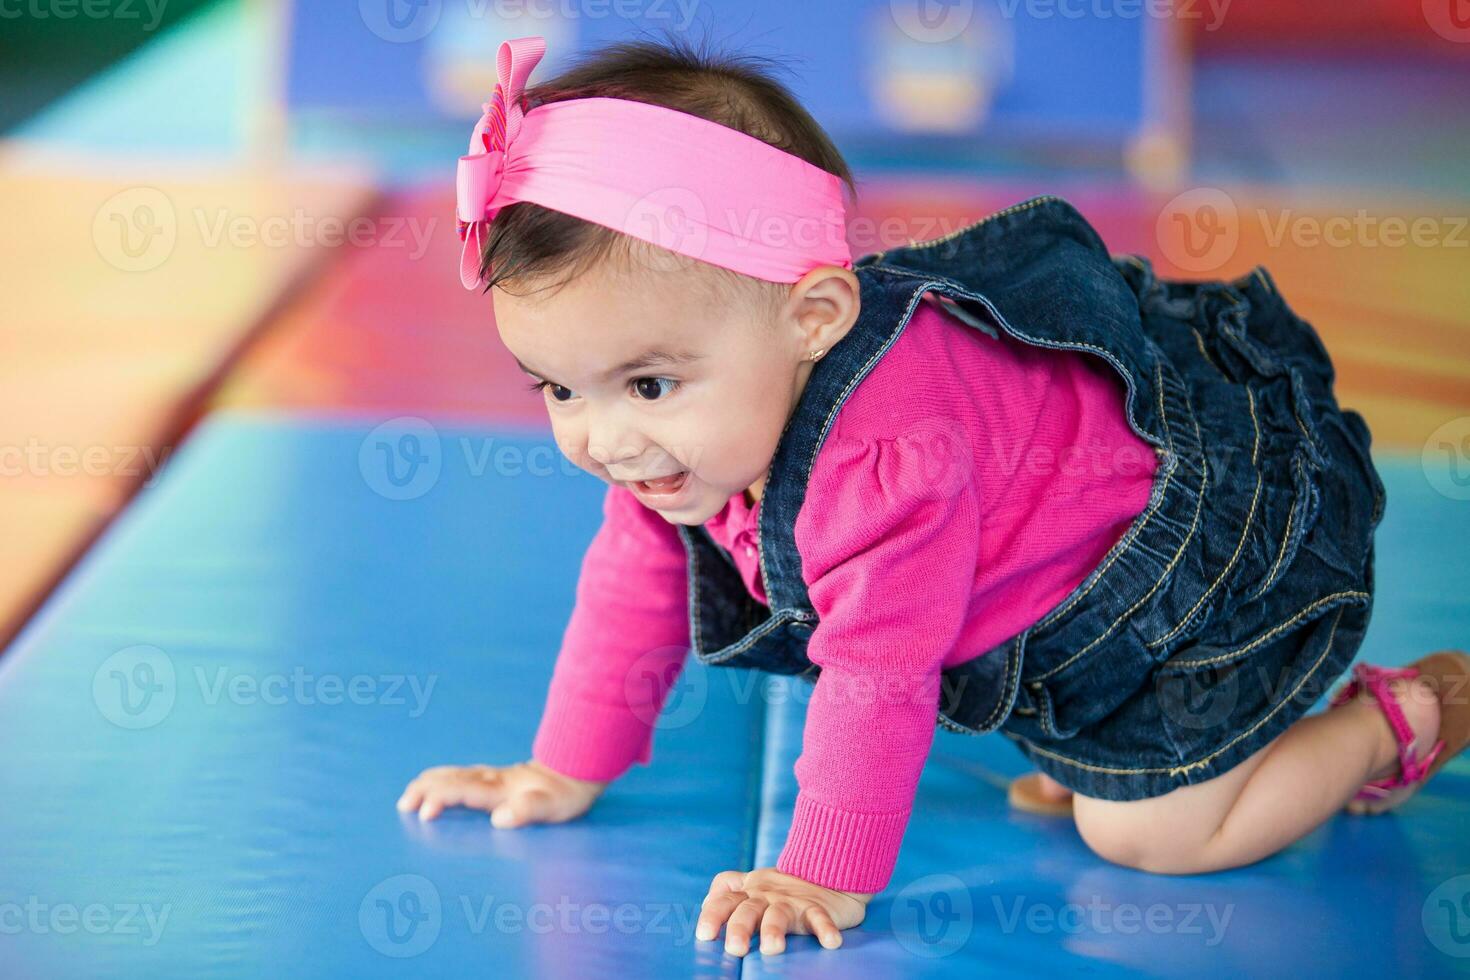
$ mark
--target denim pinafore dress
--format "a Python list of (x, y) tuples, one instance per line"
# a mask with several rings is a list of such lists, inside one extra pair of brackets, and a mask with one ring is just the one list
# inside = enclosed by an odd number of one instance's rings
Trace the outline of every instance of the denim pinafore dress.
[(1040, 620), (1006, 642), (942, 672), (937, 723), (957, 733), (1006, 735), (1040, 769), (1081, 795), (1113, 800), (1143, 799), (1218, 776), (1260, 749), (1311, 708), (1352, 660), (1366, 630), (1372, 603), (1373, 535), (1384, 508), (1384, 488), (1369, 456), (1370, 434), (1360, 415), (1337, 406), (1332, 363), (1313, 328), (1291, 312), (1263, 267), (1231, 283), (1159, 280), (1144, 258), (1110, 255), (1097, 233), (1069, 203), (1043, 196), (1002, 211), (947, 237), (861, 257), (853, 267), (861, 285), (861, 311), (853, 329), (816, 364), (775, 449), (759, 512), (761, 568), (769, 606), (750, 597), (732, 558), (701, 526), (677, 528), (688, 554), (691, 646), (699, 661), (816, 678), (820, 668), (807, 658), (807, 641), (819, 624), (802, 577), (794, 529), (814, 460), (843, 403), (897, 340), (926, 290), (953, 302), (966, 323), (1044, 347), (1082, 351), (1101, 358), (1123, 377), (1129, 424), (1160, 460), (1147, 506), (1089, 576)]

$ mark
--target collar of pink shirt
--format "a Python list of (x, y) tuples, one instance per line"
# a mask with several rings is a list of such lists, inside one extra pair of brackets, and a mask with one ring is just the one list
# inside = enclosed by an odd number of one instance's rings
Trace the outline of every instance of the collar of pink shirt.
[(760, 500), (753, 505), (746, 503), (745, 491), (741, 491), (731, 497), (725, 508), (706, 522), (706, 526), (718, 541), (727, 542), (732, 551), (741, 546), (758, 546), (758, 528)]

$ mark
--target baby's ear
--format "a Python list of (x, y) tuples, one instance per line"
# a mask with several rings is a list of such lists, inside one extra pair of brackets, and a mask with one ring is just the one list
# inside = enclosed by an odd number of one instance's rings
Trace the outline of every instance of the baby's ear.
[(860, 311), (860, 284), (855, 274), (850, 270), (836, 266), (821, 266), (809, 272), (793, 286), (793, 297), (798, 301), (797, 320), (807, 335), (810, 349), (824, 348), (829, 350), (846, 335), (855, 323)]

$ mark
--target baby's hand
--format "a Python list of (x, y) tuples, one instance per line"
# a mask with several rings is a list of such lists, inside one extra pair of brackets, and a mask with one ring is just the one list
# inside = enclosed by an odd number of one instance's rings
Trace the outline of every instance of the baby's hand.
[(533, 760), (505, 767), (482, 765), (432, 767), (410, 782), (397, 803), (398, 810), (405, 812), (417, 809), (421, 820), (433, 820), (448, 806), (462, 806), (489, 811), (494, 827), (510, 828), (532, 823), (558, 823), (576, 819), (589, 809), (608, 783), (575, 779), (556, 772)]
[(739, 957), (749, 952), (749, 940), (759, 926), (761, 955), (779, 954), (784, 951), (786, 934), (814, 934), (824, 948), (835, 949), (842, 944), (841, 930), (862, 924), (871, 895), (830, 889), (768, 867), (749, 872), (723, 871), (714, 878), (696, 926), (696, 939), (711, 940), (717, 936), (721, 924), (727, 921), (725, 951)]

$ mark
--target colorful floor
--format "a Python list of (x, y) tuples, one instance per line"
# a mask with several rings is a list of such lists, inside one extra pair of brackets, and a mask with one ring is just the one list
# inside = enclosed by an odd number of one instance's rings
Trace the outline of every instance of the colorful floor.
[[(368, 423), (312, 423), (225, 412), (201, 425), (164, 475), (108, 531), (0, 662), (0, 784), (16, 805), (0, 809), (0, 905), (43, 924), (4, 936), (7, 976), (252, 976), (279, 969), (300, 977), (493, 972), (497, 976), (1027, 976), (1042, 973), (1169, 976), (1452, 975), (1468, 964), (1453, 908), (1470, 894), (1470, 760), (1459, 759), (1398, 815), (1374, 819), (1339, 816), (1282, 853), (1249, 868), (1211, 876), (1155, 877), (1105, 864), (1090, 853), (1069, 822), (1010, 812), (1003, 788), (1025, 766), (1007, 740), (939, 734), (893, 883), (840, 951), (795, 938), (781, 960), (737, 959), (691, 937), (700, 897), (714, 872), (771, 863), (790, 819), (804, 698), (735, 673), (692, 666), (678, 685), (650, 767), (636, 767), (581, 823), (494, 832), (483, 815), (459, 810), (428, 826), (392, 807), (405, 780), (432, 763), (519, 759), (525, 752), (575, 586), (571, 570), (595, 529), (600, 485), (588, 475), (499, 475), (474, 464), (490, 444), (526, 453), (550, 440), (489, 427), (434, 426), (430, 455), (437, 472), (412, 500), (387, 491)], [(1389, 498), (1380, 545), (1381, 591), (1364, 657), (1389, 663), (1446, 640), (1465, 643), (1470, 562), (1461, 540), (1445, 535), (1463, 506), (1431, 491), (1413, 457), (1383, 463)], [(95, 905), (96, 928), (68, 933), (51, 923)]]
[[(0, 479), (0, 631), (22, 629), (0, 658), (0, 808), (0, 973), (15, 977), (345, 975), (492, 970), (498, 976), (957, 976), (1046, 972), (1167, 975), (1470, 974), (1470, 944), (1459, 916), (1470, 904), (1470, 761), (1458, 760), (1396, 817), (1339, 818), (1265, 863), (1221, 875), (1157, 878), (1103, 864), (1068, 824), (1010, 813), (1003, 788), (1023, 762), (1006, 740), (939, 735), (894, 883), (837, 953), (797, 939), (783, 960), (736, 960), (691, 937), (699, 897), (715, 871), (771, 862), (789, 822), (802, 699), (749, 697), (749, 683), (691, 666), (680, 694), (704, 707), (659, 735), (654, 765), (629, 774), (583, 823), (517, 832), (491, 831), (483, 815), (457, 812), (426, 828), (392, 809), (405, 778), (436, 762), (523, 758), (573, 595), (576, 560), (596, 527), (599, 484), (587, 476), (498, 476), (478, 465), (488, 445), (549, 445), (544, 411), (497, 340), (487, 299), (458, 288), (451, 191), (421, 144), (344, 159), (307, 135), (304, 154), (251, 155), (275, 121), (257, 111), (265, 6), (226, 1), (138, 53), (0, 143), (0, 189), (27, 238), (0, 245), (7, 326), (0, 440), (24, 465)], [(864, 190), (852, 237), (859, 253), (940, 235), (1039, 192), (1074, 202), (1116, 251), (1150, 254), (1164, 273), (1230, 277), (1263, 263), (1335, 355), (1340, 400), (1367, 416), (1390, 497), (1377, 555), (1380, 593), (1363, 658), (1399, 664), (1435, 647), (1470, 647), (1470, 492), (1463, 483), (1470, 402), (1470, 279), (1455, 224), (1470, 211), (1470, 109), (1423, 95), (1438, 74), (1231, 62), (1203, 67), (1196, 114), (1198, 187), (1224, 197), (1142, 191), (1110, 175), (859, 171)], [(409, 416), (435, 436), (437, 474), (418, 498), (391, 500), (371, 455), (375, 427)], [(375, 247), (326, 247), (312, 234), (273, 244), (249, 236), (289, 216), (369, 221)], [(1374, 238), (1395, 220), (1431, 219), (1434, 237), (1399, 245)], [(1336, 220), (1369, 222), (1345, 247), (1307, 243)]]

